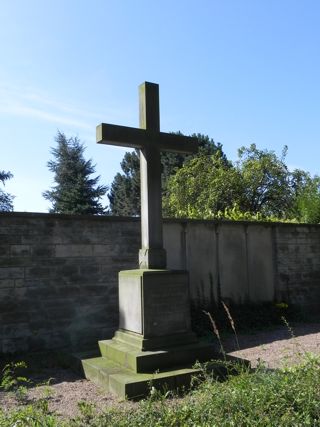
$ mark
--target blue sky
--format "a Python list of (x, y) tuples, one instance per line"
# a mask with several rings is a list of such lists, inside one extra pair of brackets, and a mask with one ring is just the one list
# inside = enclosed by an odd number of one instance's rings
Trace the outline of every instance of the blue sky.
[(95, 144), (95, 126), (102, 122), (138, 127), (138, 85), (146, 80), (160, 84), (161, 130), (207, 134), (222, 145), (229, 158), (236, 159), (238, 147), (255, 143), (259, 148), (273, 150), (280, 154), (285, 143), (289, 148), (287, 162), (292, 168), (298, 167), (319, 175), (320, 139), (320, 2), (316, 0), (60, 0), (2, 0), (0, 11), (0, 170), (10, 170), (15, 176), (4, 188), (16, 196), (14, 206), (16, 211), (47, 212), (50, 204), (40, 194), (53, 185), (53, 176), (46, 166), (58, 128), (68, 136), (78, 136), (87, 147), (85, 156), (92, 159), (103, 184), (110, 184), (120, 165), (125, 149)]

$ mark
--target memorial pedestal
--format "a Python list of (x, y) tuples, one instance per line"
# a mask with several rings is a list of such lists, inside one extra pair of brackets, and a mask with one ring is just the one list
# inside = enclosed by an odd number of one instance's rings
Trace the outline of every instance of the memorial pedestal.
[(157, 84), (146, 82), (139, 87), (139, 97), (140, 125), (139, 129), (107, 124), (102, 124), (97, 127), (97, 143), (130, 147), (140, 149), (141, 203), (141, 248), (139, 252), (139, 269), (119, 272), (119, 288), (120, 326), (113, 339), (99, 342), (102, 357), (98, 358), (82, 360), (82, 364), (86, 377), (118, 395), (131, 398), (140, 397), (148, 393), (150, 382), (156, 387), (164, 387), (171, 389), (189, 385), (192, 376), (200, 371), (191, 367), (197, 361), (207, 361), (217, 356), (212, 344), (200, 344), (191, 330), (188, 279), (188, 273), (184, 271), (154, 270), (154, 268), (166, 268), (166, 253), (163, 246), (162, 221), (161, 151), (168, 151), (186, 154), (196, 153), (198, 149), (198, 141), (194, 138), (160, 132), (159, 101), (159, 88)]
[(122, 336), (124, 340), (127, 332), (128, 344), (136, 346), (139, 350), (152, 350), (180, 343), (196, 342), (196, 338), (191, 330), (188, 273), (184, 271), (156, 270), (137, 270), (120, 271), (119, 276), (119, 329), (123, 332)]
[(204, 362), (218, 356), (213, 344), (199, 343), (195, 335), (191, 330), (188, 273), (184, 271), (156, 270), (139, 270), (120, 271), (119, 276), (119, 329), (112, 340), (99, 341), (101, 357), (81, 361), (86, 378), (90, 379), (106, 389), (123, 397), (136, 398), (147, 394), (150, 387), (150, 380), (155, 387), (177, 388), (190, 385), (191, 377), (201, 371), (191, 368), (196, 361)]

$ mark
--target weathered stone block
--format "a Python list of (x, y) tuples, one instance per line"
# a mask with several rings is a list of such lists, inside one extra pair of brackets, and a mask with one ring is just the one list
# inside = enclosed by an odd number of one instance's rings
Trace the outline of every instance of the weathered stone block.
[(191, 294), (191, 299), (197, 302), (197, 305), (202, 307), (202, 309), (215, 303), (218, 299), (218, 271), (217, 267), (218, 257), (217, 233), (218, 229), (215, 224), (209, 223), (191, 223), (186, 226), (186, 263), (190, 276), (190, 283), (192, 283)]
[(13, 288), (15, 285), (15, 280), (13, 279), (0, 279), (0, 289), (3, 288)]
[(30, 255), (31, 251), (31, 249), (30, 245), (11, 245), (10, 250), (12, 256), (26, 256)]
[[(0, 247), (0, 257), (7, 256), (10, 254), (10, 246), (8, 245), (1, 244)], [(0, 237), (0, 241), (3, 243), (1, 239), (1, 235)]]
[[(30, 318), (29, 312), (28, 311), (24, 309), (26, 311), (17, 310), (17, 309), (16, 305), (12, 304), (11, 306), (11, 310), (6, 311), (2, 310), (1, 310), (1, 303), (0, 305), (0, 309), (1, 311), (0, 318), (0, 323), (2, 323), (3, 327), (7, 326), (12, 323), (25, 323), (29, 322)], [(10, 336), (10, 331), (6, 330), (6, 336)]]
[(227, 225), (219, 228), (218, 241), (219, 252), (218, 257), (218, 263), (221, 297), (227, 299), (229, 298), (239, 304), (247, 302), (250, 298), (248, 283), (248, 270), (247, 265), (248, 255), (246, 246), (247, 242), (246, 233), (246, 226), (234, 223), (228, 223)]
[(12, 338), (23, 338), (31, 335), (31, 333), (29, 325), (26, 321), (25, 323), (10, 323), (3, 327), (3, 332), (4, 336), (9, 336)]
[(3, 339), (1, 343), (2, 351), (3, 354), (8, 354), (12, 353), (28, 351), (29, 349), (27, 340), (27, 336), (22, 338), (13, 338)]
[(25, 285), (25, 280), (23, 279), (15, 279), (14, 282), (14, 286), (17, 287), (24, 287)]
[(55, 245), (46, 245), (39, 243), (38, 243), (32, 246), (32, 255), (36, 257), (53, 257), (55, 254)]
[(94, 244), (93, 247), (93, 255), (96, 256), (109, 256), (111, 252), (112, 254), (113, 249), (113, 245), (109, 244)]
[(80, 257), (93, 256), (93, 249), (91, 245), (81, 244), (62, 244), (60, 245), (56, 245), (56, 256), (59, 257)]
[[(119, 272), (119, 315), (120, 319), (119, 326), (120, 330), (131, 332), (141, 336), (141, 342), (137, 344), (143, 349), (152, 348), (159, 346), (170, 345), (169, 341), (165, 341), (168, 335), (176, 336), (183, 335), (186, 341), (194, 336), (186, 336), (191, 332), (188, 273), (184, 271), (154, 270), (129, 270)], [(164, 339), (156, 339), (160, 337)]]
[(25, 272), (26, 273), (25, 275), (26, 279), (30, 279), (34, 278), (37, 279), (42, 278), (46, 278), (49, 276), (50, 276), (51, 271), (50, 267), (44, 267), (40, 265), (36, 265), (38, 266), (26, 267)]
[(24, 268), (16, 267), (0, 267), (0, 279), (8, 279), (12, 278), (13, 279), (20, 278), (24, 278)]

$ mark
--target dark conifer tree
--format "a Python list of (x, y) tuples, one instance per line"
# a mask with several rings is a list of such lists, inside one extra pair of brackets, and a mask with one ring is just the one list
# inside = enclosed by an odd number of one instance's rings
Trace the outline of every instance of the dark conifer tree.
[(137, 150), (131, 152), (126, 152), (121, 163), (123, 174), (117, 173), (111, 185), (108, 196), (110, 204), (110, 214), (118, 216), (140, 216), (140, 165), (139, 154)]
[(54, 159), (49, 161), (47, 165), (50, 171), (54, 173), (54, 177), (55, 185), (49, 190), (43, 193), (44, 198), (50, 201), (52, 205), (50, 212), (56, 213), (79, 214), (104, 214), (105, 210), (99, 201), (107, 191), (107, 187), (102, 185), (97, 185), (100, 177), (90, 178), (91, 175), (95, 173), (95, 165), (93, 165), (91, 160), (85, 160), (84, 155), (85, 148), (77, 137), (72, 137), (67, 139), (63, 132), (58, 131), (56, 138), (57, 146), (51, 150)]
[[(13, 200), (14, 196), (0, 189), (0, 211), (13, 211)], [(6, 181), (12, 178), (13, 176), (11, 172), (0, 171), (0, 181), (4, 186)]]

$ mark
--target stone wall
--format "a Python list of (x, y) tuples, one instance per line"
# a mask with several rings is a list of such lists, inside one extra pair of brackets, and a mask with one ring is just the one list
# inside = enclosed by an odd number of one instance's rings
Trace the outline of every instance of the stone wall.
[[(140, 231), (139, 219), (20, 213), (0, 213), (0, 353), (66, 348), (82, 349), (93, 345), (100, 339), (111, 337), (118, 324), (118, 299), (117, 275), (119, 270), (137, 268)], [(168, 258), (168, 268), (188, 269), (190, 273), (190, 289), (193, 302), (200, 307), (222, 298), (236, 303), (274, 301), (283, 301), (309, 309), (318, 309), (320, 300), (320, 227), (300, 225), (196, 221), (185, 221), (171, 220), (164, 223), (164, 240)]]
[(239, 304), (251, 301), (256, 302), (272, 301), (275, 296), (275, 268), (273, 232), (274, 227), (270, 224), (244, 223), (228, 222), (218, 223), (211, 221), (190, 221), (186, 222), (173, 222), (165, 224), (165, 230), (164, 239), (168, 254), (168, 267), (175, 268), (187, 268), (190, 274), (191, 294), (193, 301), (198, 304), (217, 301), (219, 297)]
[(319, 312), (320, 304), (320, 226), (302, 226), (288, 225), (284, 227), (276, 227), (275, 232), (276, 248), (277, 268), (275, 286), (277, 299), (290, 302), (306, 309), (310, 311)]
[(78, 349), (88, 347), (99, 339), (111, 336), (118, 324), (117, 276), (119, 269), (136, 267), (136, 255), (140, 245), (139, 238), (139, 220), (120, 221), (111, 221), (107, 218), (38, 214), (13, 214), (0, 214), (0, 354), (17, 350), (33, 350), (69, 347)]

